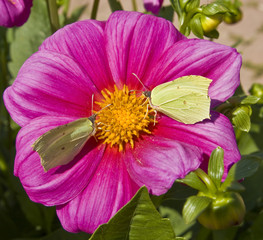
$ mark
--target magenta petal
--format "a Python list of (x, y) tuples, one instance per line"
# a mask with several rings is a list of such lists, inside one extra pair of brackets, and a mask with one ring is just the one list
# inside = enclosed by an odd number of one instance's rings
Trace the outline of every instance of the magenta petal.
[[(228, 118), (223, 115), (216, 112), (211, 112), (211, 120), (205, 120), (202, 122), (190, 125), (180, 123), (168, 117), (164, 116), (158, 121), (158, 126), (156, 132), (153, 134), (164, 136), (173, 140), (186, 143), (201, 148), (205, 155), (205, 159), (208, 160), (208, 157), (215, 148), (219, 146), (223, 148), (224, 152), (224, 156), (225, 176), (230, 166), (241, 158), (236, 142), (236, 140), (232, 125)], [(205, 168), (207, 167), (207, 162), (205, 162), (201, 165)]]
[(30, 14), (31, 9), (33, 0), (1, 0), (0, 3), (1, 14), (0, 15), (0, 26), (9, 27), (20, 26), (24, 24), (27, 20)]
[(125, 84), (131, 89), (142, 89), (142, 87), (138, 80), (131, 74), (134, 73), (142, 80), (147, 79), (150, 73), (165, 50), (178, 41), (185, 38), (182, 34), (178, 32), (172, 23), (162, 18), (158, 18), (150, 15), (146, 15), (136, 12), (128, 12), (120, 11), (112, 14), (106, 24), (105, 30), (106, 44), (106, 49), (110, 67), (114, 79), (119, 87)]
[(66, 26), (55, 33), (44, 41), (40, 48), (58, 52), (69, 56), (75, 60), (79, 65), (83, 67), (87, 73), (88, 77), (98, 89), (103, 89), (108, 87), (108, 85), (113, 83), (108, 65), (107, 58), (105, 50), (104, 37), (104, 27), (105, 23), (93, 20), (86, 20), (84, 21), (80, 21)]
[(31, 200), (49, 206), (51, 206), (65, 203), (75, 197), (86, 187), (96, 170), (97, 166), (101, 160), (105, 146), (103, 145), (96, 147), (97, 143), (94, 138), (89, 139), (89, 140), (81, 152), (77, 155), (73, 161), (66, 165), (56, 167), (45, 173), (40, 161), (40, 158), (37, 152), (33, 151), (32, 145), (38, 137), (49, 130), (58, 126), (74, 120), (73, 118), (51, 117), (44, 116), (33, 120), (27, 125), (21, 129), (17, 137), (16, 146), (17, 151), (16, 156), (14, 170), (14, 174), (19, 177), (24, 188)]
[(188, 40), (179, 41), (166, 51), (162, 58), (157, 61), (155, 69), (152, 69), (151, 81), (147, 84), (152, 88), (164, 82), (170, 81), (186, 75), (200, 75), (209, 78), (213, 80), (209, 88), (209, 96), (216, 101), (212, 101), (212, 107), (219, 101), (224, 101), (231, 97), (237, 87), (240, 83), (240, 79), (241, 55), (233, 48), (206, 40), (192, 39)]
[(129, 201), (139, 188), (131, 179), (121, 158), (121, 153), (118, 152), (114, 153), (113, 150), (108, 148), (104, 154), (102, 160), (89, 184), (81, 194), (67, 204), (61, 206), (57, 206), (57, 214), (64, 229), (71, 232), (85, 231), (91, 233), (101, 224), (105, 223), (123, 206)]
[(17, 122), (21, 126), (27, 124), (30, 120), (43, 115), (63, 116), (86, 117), (91, 115), (92, 103), (92, 93), (98, 93), (97, 89), (89, 79), (84, 71), (73, 59), (61, 54), (48, 51), (40, 51), (29, 58), (24, 64), (20, 70), (14, 84), (5, 91), (4, 96), (5, 104), (13, 120)]
[(176, 179), (185, 177), (189, 172), (197, 169), (201, 163), (202, 157), (202, 150), (198, 147), (181, 142), (172, 140), (158, 136), (154, 136), (143, 136), (144, 139), (137, 144), (134, 149), (127, 150), (124, 157), (125, 162), (132, 179), (140, 186), (145, 185), (152, 194), (159, 195), (164, 194), (172, 185)]

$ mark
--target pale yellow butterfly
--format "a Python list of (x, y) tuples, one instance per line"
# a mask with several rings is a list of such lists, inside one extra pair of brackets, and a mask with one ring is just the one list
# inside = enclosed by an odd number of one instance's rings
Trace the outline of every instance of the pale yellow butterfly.
[[(211, 101), (208, 95), (208, 89), (210, 84), (212, 80), (201, 76), (195, 75), (191, 75), (187, 76), (181, 77), (172, 81), (161, 84), (157, 86), (151, 91), (143, 91), (144, 96), (148, 99), (150, 106), (155, 110), (164, 114), (177, 121), (187, 124), (193, 124), (201, 121), (205, 119), (210, 119), (210, 103)], [(134, 74), (133, 75), (141, 82), (139, 78)]]

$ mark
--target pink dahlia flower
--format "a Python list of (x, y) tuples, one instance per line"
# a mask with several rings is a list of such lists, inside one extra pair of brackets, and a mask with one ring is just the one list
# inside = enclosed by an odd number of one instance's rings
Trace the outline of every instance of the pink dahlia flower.
[(27, 20), (30, 14), (30, 12), (32, 5), (32, 1), (34, 0), (0, 0), (0, 12), (1, 10), (0, 19), (0, 26), (9, 27), (20, 26), (24, 24)]
[[(49, 206), (57, 205), (57, 214), (64, 228), (70, 232), (85, 231), (91, 233), (100, 225), (108, 221), (121, 207), (127, 203), (141, 186), (145, 185), (152, 194), (164, 194), (172, 185), (177, 178), (182, 178), (191, 171), (201, 167), (206, 168), (209, 155), (218, 145), (225, 150), (225, 169), (241, 158), (235, 140), (235, 136), (230, 121), (223, 115), (211, 110), (211, 120), (207, 120), (191, 125), (180, 123), (159, 113), (155, 125), (151, 117), (152, 111), (146, 109), (145, 99), (138, 92), (134, 93), (128, 90), (144, 90), (132, 73), (136, 74), (150, 90), (159, 84), (187, 75), (201, 75), (213, 80), (209, 88), (209, 93), (213, 106), (231, 97), (239, 83), (239, 73), (242, 59), (235, 49), (209, 41), (196, 39), (187, 39), (177, 31), (171, 23), (165, 19), (133, 12), (118, 11), (112, 14), (106, 22), (87, 20), (74, 23), (63, 28), (44, 41), (39, 50), (25, 62), (12, 86), (7, 89), (4, 94), (5, 104), (12, 117), (22, 128), (18, 134), (16, 144), (17, 152), (15, 160), (14, 174), (19, 177), (23, 186), (31, 200)], [(91, 115), (93, 93), (94, 95), (94, 108), (98, 110), (109, 103), (113, 104), (99, 113), (97, 120), (100, 124), (95, 138), (90, 138), (84, 148), (69, 164), (56, 167), (45, 173), (41, 165), (39, 154), (32, 149), (32, 145), (38, 137), (51, 129), (74, 120)]]
[(159, 12), (161, 7), (162, 7), (163, 1), (164, 0), (144, 0), (144, 6), (146, 10), (151, 12), (156, 15), (158, 15)]

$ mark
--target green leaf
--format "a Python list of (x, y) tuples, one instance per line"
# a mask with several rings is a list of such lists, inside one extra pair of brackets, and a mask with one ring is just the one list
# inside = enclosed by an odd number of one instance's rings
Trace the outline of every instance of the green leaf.
[(211, 178), (217, 187), (218, 188), (219, 188), (221, 184), (221, 180), (224, 172), (224, 151), (221, 147), (217, 147), (211, 154), (209, 161), (208, 168), (208, 174)]
[(245, 187), (240, 183), (236, 181), (233, 181), (227, 188), (226, 190), (229, 191), (240, 192), (245, 190)]
[(32, 7), (30, 16), (27, 22), (21, 27), (14, 29), (9, 29), (14, 32), (13, 36), (14, 38), (10, 45), (10, 53), (11, 61), (9, 65), (9, 69), (14, 79), (15, 78), (20, 68), (27, 58), (31, 56), (35, 52), (36, 52), (41, 44), (51, 33), (50, 26), (46, 4), (47, 3), (43, 0), (34, 1), (33, 7)]
[(233, 181), (237, 181), (250, 176), (254, 174), (257, 170), (259, 166), (260, 162), (260, 158), (256, 156), (250, 155), (246, 155), (248, 156), (243, 156), (241, 160), (234, 164), (229, 171), (227, 176), (224, 182), (222, 183), (221, 188), (223, 191), (227, 189), (231, 184)]
[(252, 104), (256, 104), (260, 99), (261, 98), (251, 95), (247, 96), (241, 101), (241, 104), (250, 104), (248, 105)]
[(161, 215), (170, 219), (171, 223), (171, 224), (173, 227), (176, 235), (178, 235), (186, 237), (191, 237), (189, 233), (188, 234), (184, 234), (194, 225), (194, 223), (188, 224), (185, 223), (180, 213), (175, 209), (165, 206), (160, 206), (159, 210)]
[(162, 17), (172, 22), (173, 22), (174, 15), (174, 11), (172, 7), (173, 6), (165, 6), (161, 8), (158, 16), (161, 17)]
[(123, 10), (123, 9), (119, 0), (108, 0), (110, 7), (112, 12), (119, 10)]
[(243, 109), (239, 107), (233, 113), (232, 121), (235, 126), (241, 130), (247, 132), (249, 132), (251, 126), (250, 117), (247, 112)]
[(205, 184), (200, 180), (194, 172), (191, 172), (187, 175), (186, 175), (184, 179), (178, 179), (175, 181), (183, 183), (189, 186), (202, 192), (207, 192), (207, 188)]
[(258, 169), (254, 174), (249, 177), (245, 178), (242, 184), (245, 188), (245, 191), (241, 193), (242, 197), (244, 200), (246, 207), (247, 211), (249, 211), (254, 208), (254, 209), (259, 206), (259, 203), (262, 203), (263, 183), (262, 185), (263, 179), (263, 162), (261, 158), (259, 169), (258, 167)]
[(209, 32), (204, 33), (205, 36), (212, 39), (218, 39), (219, 37), (219, 32), (215, 29)]
[(146, 187), (142, 187), (132, 199), (129, 203), (125, 205), (122, 209), (118, 211), (116, 215), (106, 224), (101, 225), (95, 232), (89, 240), (123, 240), (127, 239), (132, 240), (139, 240), (137, 239), (146, 240), (150, 239), (167, 240), (175, 240), (175, 234), (172, 228), (170, 221), (167, 219), (162, 219), (160, 215), (156, 209), (151, 201)]
[(216, 3), (212, 3), (210, 4), (209, 4), (204, 7), (203, 6), (203, 11), (202, 11), (204, 15), (214, 15), (220, 13), (224, 13), (228, 11), (228, 8), (227, 8), (221, 4)]
[(194, 8), (198, 8), (200, 4), (200, 0), (191, 0), (187, 2), (185, 6), (186, 13), (187, 12), (191, 12), (189, 11), (196, 9)]
[(190, 27), (192, 31), (198, 38), (203, 39), (203, 30), (200, 19), (200, 14), (196, 14), (191, 20), (190, 23)]
[[(245, 155), (250, 154), (252, 153), (260, 150), (260, 148), (257, 143), (257, 139), (253, 136), (251, 131), (253, 130), (253, 125), (252, 123), (251, 129), (249, 133), (245, 132), (240, 131), (242, 130), (236, 129), (236, 132), (239, 131), (241, 132), (238, 141), (238, 147), (240, 151), (241, 155)], [(262, 137), (259, 138), (262, 139)]]
[(183, 217), (186, 223), (188, 224), (195, 220), (209, 205), (212, 201), (210, 198), (202, 196), (192, 196), (188, 198), (183, 208)]

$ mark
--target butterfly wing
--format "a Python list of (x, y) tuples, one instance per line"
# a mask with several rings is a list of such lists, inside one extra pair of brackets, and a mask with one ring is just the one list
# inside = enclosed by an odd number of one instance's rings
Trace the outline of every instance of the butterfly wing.
[(59, 126), (47, 132), (38, 138), (32, 146), (33, 150), (37, 151), (41, 158), (41, 164), (45, 171), (60, 165), (65, 165), (72, 161), (76, 155), (80, 152), (85, 144), (91, 136), (95, 134), (94, 122), (93, 118), (82, 118), (66, 124)]
[(201, 76), (190, 75), (190, 76), (181, 77), (173, 81), (161, 84), (154, 88), (151, 93), (151, 103), (154, 109), (165, 114), (170, 117), (180, 122), (188, 124), (193, 124), (207, 118), (210, 118), (210, 99), (208, 95), (208, 88), (212, 80)]

